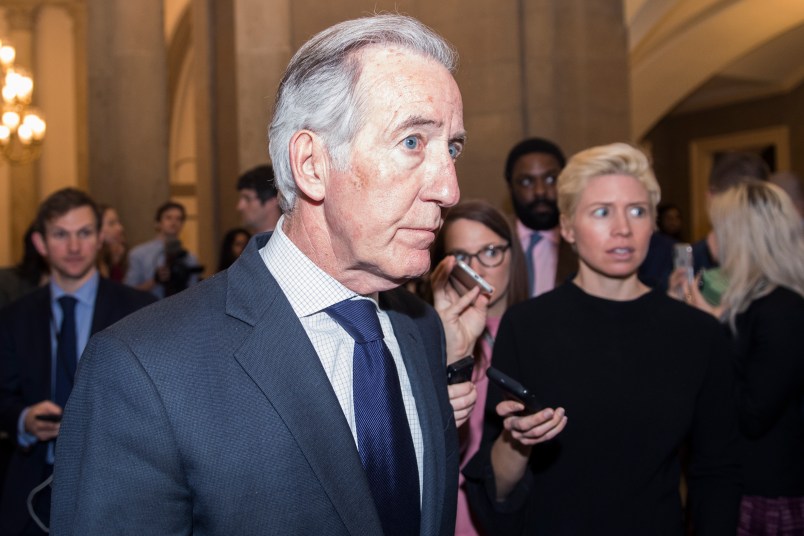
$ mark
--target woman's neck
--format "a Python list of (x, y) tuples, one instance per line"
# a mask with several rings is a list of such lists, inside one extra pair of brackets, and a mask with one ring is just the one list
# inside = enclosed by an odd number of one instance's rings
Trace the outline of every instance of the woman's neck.
[(581, 263), (578, 274), (572, 281), (585, 292), (593, 296), (614, 301), (628, 301), (636, 299), (650, 291), (650, 288), (643, 284), (638, 278), (636, 272), (623, 278), (617, 278), (611, 277), (595, 272)]

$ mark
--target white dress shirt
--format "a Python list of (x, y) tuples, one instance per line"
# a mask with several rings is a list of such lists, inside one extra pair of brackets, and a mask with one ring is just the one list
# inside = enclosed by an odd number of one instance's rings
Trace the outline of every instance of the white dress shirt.
[[(353, 363), (354, 339), (324, 311), (327, 307), (344, 300), (356, 297), (367, 299), (348, 289), (322, 270), (297, 248), (282, 230), (284, 217), (282, 215), (271, 238), (260, 251), (260, 255), (292, 306), (319, 357), (351, 430), (356, 446), (358, 440), (354, 412), (353, 389)], [(413, 441), (419, 473), (420, 498), (423, 494), (423, 440), (415, 401), (397, 340), (387, 313), (377, 308), (385, 342), (393, 357), (399, 377), (403, 401)]]

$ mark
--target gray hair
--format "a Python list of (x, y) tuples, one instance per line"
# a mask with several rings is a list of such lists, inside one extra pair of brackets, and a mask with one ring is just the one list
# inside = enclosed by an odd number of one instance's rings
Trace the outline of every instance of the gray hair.
[(279, 191), (280, 205), (285, 213), (290, 212), (296, 204), (297, 190), (290, 163), (289, 146), (291, 137), (300, 130), (309, 130), (321, 136), (336, 169), (344, 170), (348, 162), (348, 146), (364, 121), (361, 111), (362, 96), (356, 90), (362, 68), (357, 52), (372, 45), (398, 46), (441, 63), (451, 74), (456, 70), (457, 52), (447, 41), (419, 21), (407, 16), (392, 14), (382, 14), (343, 22), (318, 33), (300, 48), (290, 61), (278, 90), (273, 119), (269, 129), (269, 150), (275, 173), (276, 185)]

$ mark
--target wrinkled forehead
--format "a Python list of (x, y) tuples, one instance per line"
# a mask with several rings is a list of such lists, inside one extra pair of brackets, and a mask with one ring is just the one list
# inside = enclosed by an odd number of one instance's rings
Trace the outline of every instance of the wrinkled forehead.
[(445, 125), (448, 130), (463, 130), (462, 119), (462, 102), (459, 89), (451, 73), (442, 64), (430, 57), (406, 48), (395, 46), (389, 47), (371, 46), (361, 50), (359, 75), (356, 88), (357, 104), (361, 114), (371, 114), (363, 120), (382, 118), (389, 121), (404, 121), (410, 116), (414, 115)]
[(355, 74), (357, 78), (356, 82), (358, 91), (363, 93), (363, 98), (373, 95), (379, 84), (385, 84), (394, 87), (402, 97), (411, 90), (410, 84), (416, 85), (429, 82), (448, 91), (453, 89), (458, 92), (452, 73), (442, 64), (433, 58), (415, 50), (396, 45), (385, 46), (379, 45), (370, 45), (355, 52), (354, 60), (356, 64)]

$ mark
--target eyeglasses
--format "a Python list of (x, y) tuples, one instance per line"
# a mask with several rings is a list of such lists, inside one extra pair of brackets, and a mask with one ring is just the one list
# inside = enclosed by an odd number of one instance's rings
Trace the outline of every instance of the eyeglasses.
[(476, 258), (481, 265), (490, 268), (498, 266), (504, 261), (505, 253), (510, 247), (509, 243), (498, 245), (487, 245), (482, 249), (473, 254), (468, 253), (460, 250), (456, 250), (448, 253), (467, 264), (471, 264), (471, 259)]

